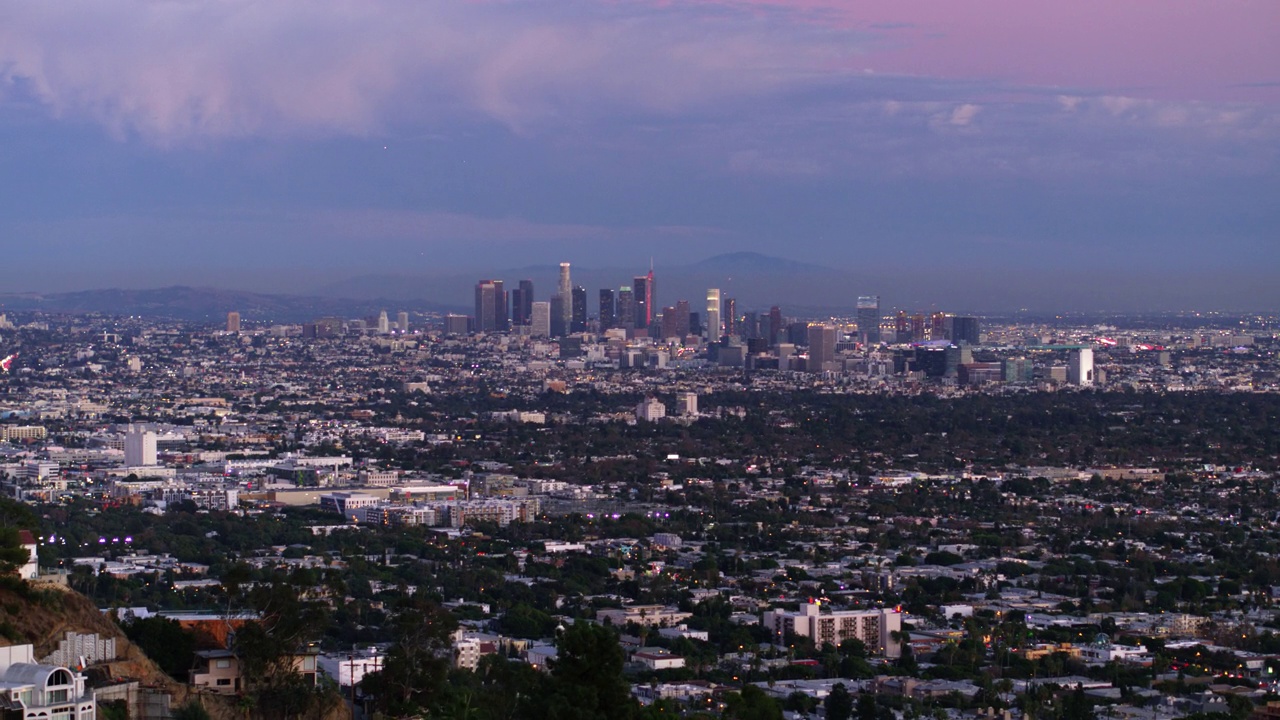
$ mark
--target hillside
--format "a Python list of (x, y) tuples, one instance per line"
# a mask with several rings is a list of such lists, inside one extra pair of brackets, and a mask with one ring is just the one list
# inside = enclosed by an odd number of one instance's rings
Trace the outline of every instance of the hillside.
[(119, 626), (96, 607), (88, 597), (61, 586), (46, 584), (35, 587), (6, 582), (0, 585), (0, 645), (31, 643), (34, 647), (36, 657), (44, 657), (55, 651), (67, 632), (93, 633), (116, 640), (118, 652), (122, 659), (107, 665), (112, 677), (136, 679), (146, 685), (162, 687), (180, 697), (185, 697), (186, 686), (175, 681), (158, 668), (146, 655), (129, 641)]

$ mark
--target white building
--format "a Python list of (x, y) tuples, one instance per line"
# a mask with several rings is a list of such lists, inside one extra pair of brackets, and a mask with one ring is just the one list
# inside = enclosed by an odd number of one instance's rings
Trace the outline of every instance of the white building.
[(637, 405), (635, 413), (637, 420), (644, 421), (654, 422), (666, 416), (666, 409), (665, 405), (653, 397), (649, 397)]
[(551, 306), (550, 302), (532, 302), (530, 329), (530, 335), (534, 337), (550, 337), (551, 333)]
[(28, 555), (27, 561), (19, 568), (19, 577), (23, 579), (33, 579), (37, 578), (39, 574), (38, 567), (38, 546), (35, 537), (27, 530), (20, 530), (19, 533), (21, 545)]
[(61, 666), (37, 664), (31, 644), (0, 647), (0, 714), (7, 718), (19, 718), (23, 720), (93, 720), (96, 716), (96, 701), (92, 692), (86, 688), (84, 676)]
[(1093, 353), (1092, 349), (1084, 348), (1072, 352), (1067, 370), (1067, 379), (1069, 384), (1083, 387), (1092, 386), (1094, 382), (1094, 374)]
[(157, 436), (154, 432), (133, 426), (130, 426), (125, 438), (125, 464), (130, 467), (147, 466), (153, 466), (157, 464)]
[(387, 311), (385, 309), (380, 311), (377, 323), (377, 330), (379, 334), (384, 335), (390, 333), (390, 325)]
[(708, 339), (713, 342), (718, 340), (721, 336), (721, 303), (720, 290), (715, 288), (707, 289), (706, 298), (706, 329)]
[(901, 631), (901, 612), (889, 609), (877, 609), (821, 613), (821, 603), (811, 602), (802, 606), (798, 612), (779, 610), (769, 610), (764, 613), (763, 623), (780, 638), (792, 635), (812, 638), (815, 644), (820, 647), (827, 643), (837, 646), (845, 639), (859, 639), (865, 644), (869, 652), (881, 654), (891, 658), (900, 657), (900, 644), (892, 639), (892, 634)]
[(698, 397), (696, 393), (692, 392), (684, 392), (677, 394), (677, 410), (680, 415), (688, 417), (698, 416)]

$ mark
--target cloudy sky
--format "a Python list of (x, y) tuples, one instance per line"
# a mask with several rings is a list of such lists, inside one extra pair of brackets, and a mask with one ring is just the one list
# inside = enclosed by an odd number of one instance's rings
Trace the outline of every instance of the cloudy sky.
[[(0, 22), (0, 290), (54, 290), (191, 283), (255, 289), (311, 290), (353, 275), (467, 273), (570, 260), (582, 266), (640, 267), (686, 264), (723, 252), (753, 251), (855, 272), (868, 286), (849, 290), (892, 296), (897, 288), (944, 306), (961, 284), (990, 290), (993, 305), (1144, 305), (1143, 297), (1188, 307), (1277, 308), (1280, 298), (1280, 3), (1275, 0), (1074, 0), (1057, 4), (1012, 0), (464, 1), (398, 0), (64, 0), (4, 3)], [(1067, 284), (1080, 293), (1048, 293)]]

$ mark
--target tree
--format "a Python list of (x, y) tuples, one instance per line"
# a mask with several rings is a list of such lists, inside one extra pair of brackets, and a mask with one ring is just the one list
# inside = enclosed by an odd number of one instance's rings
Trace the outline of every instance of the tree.
[(396, 641), (387, 652), (382, 671), (365, 676), (363, 683), (365, 691), (375, 696), (378, 706), (386, 712), (403, 714), (430, 708), (441, 699), (452, 656), (452, 636), (457, 624), (452, 614), (417, 594), (402, 601), (396, 609), (394, 622)]
[(853, 714), (854, 705), (852, 697), (843, 683), (837, 683), (824, 701), (824, 707), (827, 720), (850, 720)]
[(557, 644), (557, 657), (551, 661), (552, 688), (545, 707), (547, 720), (606, 720), (614, 718), (624, 719), (634, 717), (638, 707), (622, 674), (624, 658), (615, 633), (611, 629), (585, 622), (576, 622), (565, 631)]
[(756, 685), (747, 684), (740, 693), (730, 694), (726, 699), (725, 719), (730, 720), (782, 720), (783, 716), (782, 709), (777, 702)]
[(163, 617), (156, 616), (143, 619), (137, 619), (124, 626), (125, 635), (172, 678), (183, 680), (192, 666), (196, 645), (195, 638), (177, 622)]

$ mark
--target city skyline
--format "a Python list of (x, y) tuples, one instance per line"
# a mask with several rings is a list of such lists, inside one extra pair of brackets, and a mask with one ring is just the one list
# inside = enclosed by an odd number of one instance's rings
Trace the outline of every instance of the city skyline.
[(550, 9), (517, 3), (213, 3), (126, 2), (17, 6), (0, 31), (0, 188), (0, 289), (23, 292), (192, 285), (313, 294), (373, 274), (482, 277), (567, 256), (579, 269), (687, 265), (727, 252), (755, 252), (822, 266), (842, 275), (820, 290), (835, 297), (840, 289), (971, 308), (1242, 309), (1279, 307), (1280, 229), (1280, 49), (1269, 34), (1280, 22), (1280, 6), (1267, 1), (1109, 4), (1090, 0), (1065, 9), (991, 0), (970, 5), (761, 0), (730, 4), (606, 3), (572, 0)]

